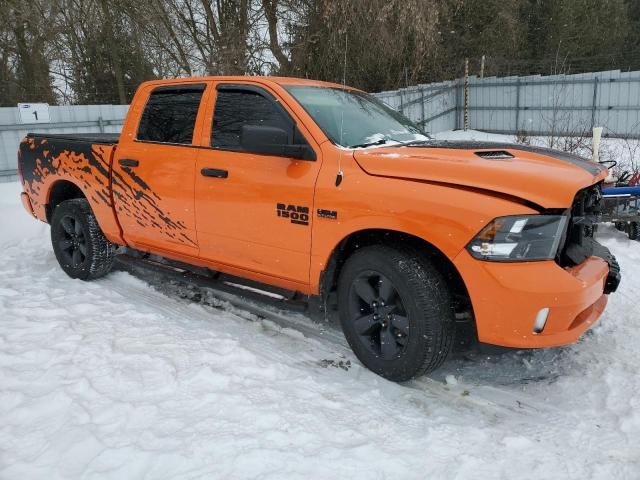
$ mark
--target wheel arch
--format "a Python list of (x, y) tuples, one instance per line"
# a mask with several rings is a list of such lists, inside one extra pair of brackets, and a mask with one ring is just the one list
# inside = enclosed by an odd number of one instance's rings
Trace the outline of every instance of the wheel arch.
[[(43, 189), (46, 193), (44, 207), (45, 221), (50, 224), (55, 208), (64, 201), (77, 198), (85, 198), (88, 202), (91, 209), (98, 221), (100, 227), (107, 239), (113, 243), (123, 245), (124, 241), (122, 237), (122, 231), (117, 219), (115, 211), (111, 200), (107, 192), (100, 192), (91, 185), (85, 185), (86, 189), (81, 188), (78, 183), (74, 178), (69, 178), (65, 177), (54, 180)], [(105, 190), (111, 187), (103, 187)]]
[(455, 265), (440, 249), (426, 240), (415, 235), (400, 231), (386, 228), (373, 228), (354, 231), (342, 239), (334, 248), (330, 255), (325, 268), (320, 275), (319, 284), (320, 296), (323, 303), (328, 304), (335, 302), (337, 286), (341, 271), (348, 258), (357, 250), (368, 246), (381, 245), (409, 248), (431, 262), (436, 267), (446, 280), (454, 299), (458, 329), (458, 339), (455, 343), (468, 345), (477, 341), (477, 334), (471, 299), (465, 281)]
[(51, 223), (53, 212), (58, 205), (64, 201), (77, 198), (88, 198), (79, 186), (73, 182), (65, 179), (55, 180), (49, 188), (45, 206), (46, 219), (48, 223)]

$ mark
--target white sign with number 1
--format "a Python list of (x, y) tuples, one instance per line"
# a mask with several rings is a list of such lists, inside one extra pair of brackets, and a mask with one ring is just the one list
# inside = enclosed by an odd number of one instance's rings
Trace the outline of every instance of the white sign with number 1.
[(49, 109), (49, 105), (45, 103), (19, 103), (18, 106), (20, 122), (24, 124), (41, 123), (50, 123)]

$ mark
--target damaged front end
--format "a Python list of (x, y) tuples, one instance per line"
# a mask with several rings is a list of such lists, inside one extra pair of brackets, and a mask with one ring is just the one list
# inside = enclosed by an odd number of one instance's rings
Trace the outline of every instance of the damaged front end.
[(604, 288), (604, 293), (609, 294), (615, 292), (621, 280), (620, 268), (614, 255), (605, 247), (595, 240), (594, 235), (597, 230), (598, 217), (601, 213), (602, 205), (602, 198), (601, 185), (597, 184), (581, 190), (577, 194), (570, 211), (569, 221), (563, 245), (558, 254), (557, 261), (562, 267), (568, 267), (579, 265), (588, 258), (593, 256), (601, 258), (609, 265), (609, 271)]

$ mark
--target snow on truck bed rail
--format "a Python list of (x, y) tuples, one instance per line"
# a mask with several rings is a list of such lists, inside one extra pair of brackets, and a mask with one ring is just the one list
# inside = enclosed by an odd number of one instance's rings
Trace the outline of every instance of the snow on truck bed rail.
[(607, 227), (600, 238), (618, 257), (624, 274), (621, 288), (612, 297), (601, 323), (577, 345), (565, 348), (449, 362), (440, 374), (403, 385), (390, 383), (364, 369), (344, 346), (292, 334), (266, 322), (249, 322), (234, 309), (206, 307), (161, 294), (139, 279), (119, 271), (91, 284), (69, 279), (58, 267), (50, 246), (48, 226), (29, 218), (20, 205), (18, 184), (0, 184), (0, 217), (4, 225), (0, 233), (0, 479), (47, 478), (171, 478), (352, 479), (497, 478), (542, 479), (573, 478), (640, 479), (640, 340), (640, 315), (638, 311), (640, 244)]

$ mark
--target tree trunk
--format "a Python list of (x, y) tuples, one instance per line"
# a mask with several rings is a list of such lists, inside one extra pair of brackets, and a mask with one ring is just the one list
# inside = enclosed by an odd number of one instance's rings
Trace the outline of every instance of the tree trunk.
[(107, 37), (112, 44), (108, 49), (113, 71), (113, 74), (115, 79), (119, 103), (122, 105), (127, 105), (127, 101), (124, 84), (124, 80), (122, 72), (119, 46), (114, 34), (112, 13), (109, 11), (108, 0), (101, 0), (101, 6), (104, 18), (106, 33), (107, 31)]
[(283, 51), (278, 39), (277, 16), (278, 0), (262, 0), (262, 4), (266, 19), (267, 19), (269, 37), (270, 49), (279, 64), (281, 72), (288, 72), (291, 66), (290, 61)]

